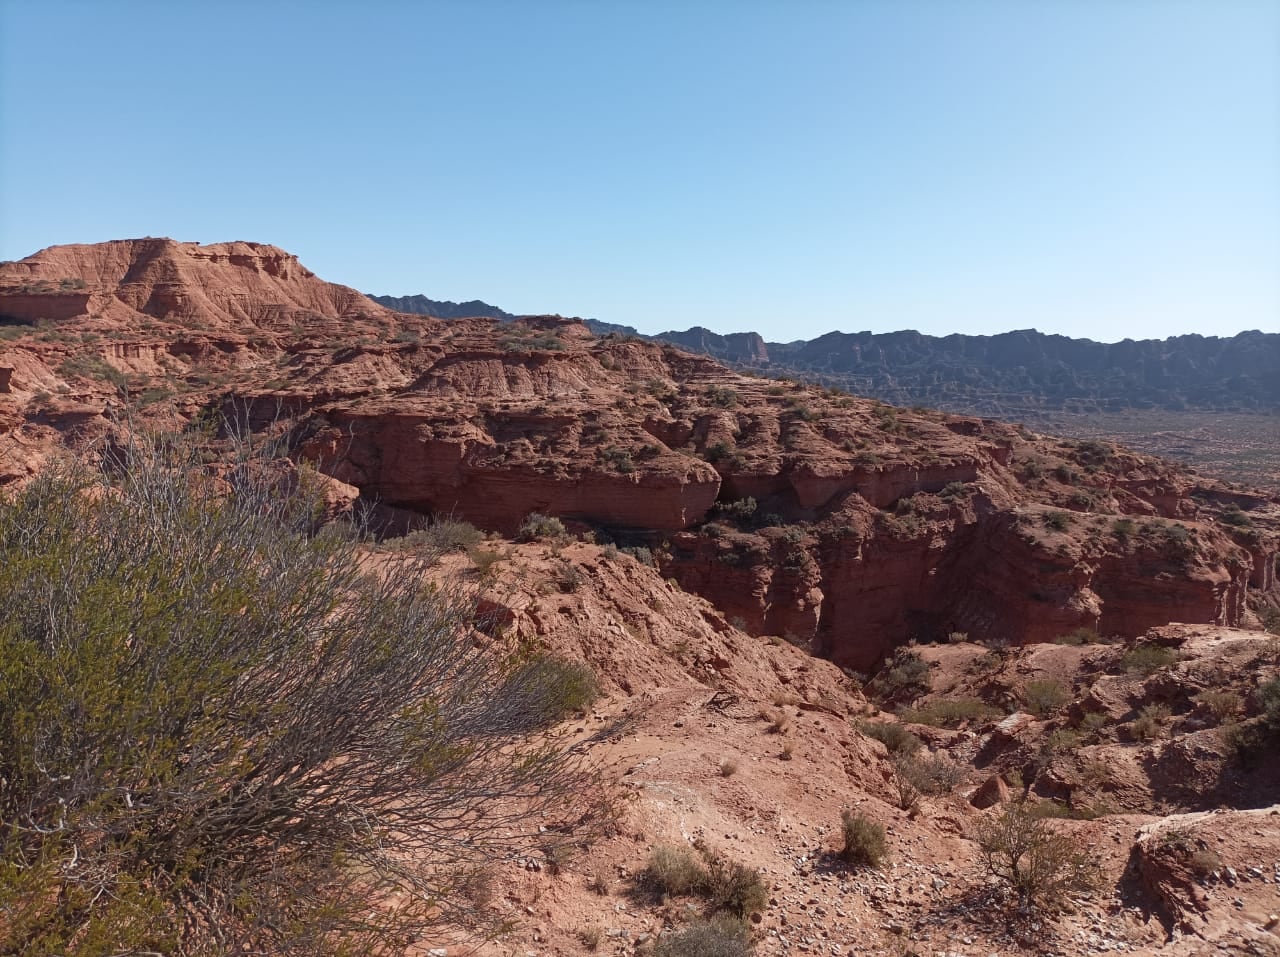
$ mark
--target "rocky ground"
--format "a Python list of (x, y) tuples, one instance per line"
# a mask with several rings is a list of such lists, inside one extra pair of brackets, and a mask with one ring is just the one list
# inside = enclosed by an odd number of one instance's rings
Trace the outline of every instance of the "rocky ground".
[[(593, 751), (626, 796), (617, 833), (554, 863), (536, 856), (504, 865), (494, 873), (492, 906), (520, 921), (518, 929), (481, 949), (492, 954), (640, 954), (702, 912), (698, 896), (661, 899), (641, 879), (650, 853), (657, 845), (699, 846), (757, 869), (769, 886), (768, 905), (753, 924), (762, 954), (1280, 954), (1274, 915), (1280, 911), (1280, 781), (1270, 764), (1243, 771), (1229, 746), (1229, 729), (1258, 710), (1251, 692), (1280, 669), (1280, 640), (1264, 632), (1174, 625), (1124, 645), (1041, 645), (999, 652), (965, 641), (910, 649), (928, 664), (931, 688), (897, 713), (880, 709), (847, 674), (785, 642), (741, 634), (702, 600), (676, 589), (635, 558), (583, 544), (503, 543), (482, 587), (516, 632), (561, 653), (587, 658), (604, 681), (606, 694), (570, 728), (583, 735), (625, 718), (620, 730)], [(1074, 900), (1065, 914), (1018, 915), (999, 901), (999, 885), (983, 870), (973, 833), (1024, 793), (1029, 802), (1063, 806), (1068, 793), (1078, 817), (1051, 821), (1100, 860), (1102, 879), (1097, 892)], [(871, 723), (902, 724), (956, 769), (955, 783), (902, 810), (890, 749), (860, 729)], [(842, 811), (862, 812), (886, 827), (889, 856), (880, 868), (851, 867), (840, 860)], [(953, 727), (914, 723), (947, 702), (993, 701), (980, 717), (948, 721)], [(1152, 703), (1169, 707), (1152, 736), (1135, 740), (1129, 728)], [(1238, 696), (1234, 711), (1208, 712), (1205, 690)], [(467, 559), (445, 559), (441, 572), (467, 578)], [(432, 938), (422, 948), (460, 952), (460, 944)], [(1034, 714), (1023, 699), (1028, 685), (1041, 689)], [(1172, 653), (1149, 661), (1133, 649), (1155, 647)], [(1036, 682), (1057, 684), (1061, 694), (1048, 697)]]

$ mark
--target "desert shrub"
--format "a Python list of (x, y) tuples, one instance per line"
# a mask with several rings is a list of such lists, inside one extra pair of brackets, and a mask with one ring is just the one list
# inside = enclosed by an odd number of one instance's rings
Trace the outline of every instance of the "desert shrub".
[(654, 949), (654, 957), (751, 957), (756, 952), (748, 925), (741, 920), (723, 913), (704, 920), (693, 920), (679, 932), (662, 936)]
[(918, 709), (904, 709), (898, 715), (905, 721), (937, 727), (955, 728), (966, 722), (980, 722), (988, 720), (1000, 714), (998, 709), (977, 698), (939, 698)]
[(1235, 527), (1248, 527), (1252, 525), (1252, 520), (1238, 505), (1230, 502), (1218, 516), (1218, 520), (1224, 524)]
[(1280, 609), (1271, 608), (1264, 611), (1261, 615), (1261, 622), (1264, 629), (1271, 634), (1280, 635)]
[(105, 359), (98, 355), (81, 354), (67, 359), (60, 364), (58, 371), (62, 376), (94, 379), (106, 381), (118, 389), (127, 387), (127, 376), (109, 364)]
[(738, 399), (737, 392), (730, 388), (713, 385), (708, 388), (706, 394), (707, 400), (713, 404), (725, 408), (730, 408), (737, 405)]
[(856, 724), (858, 731), (883, 743), (891, 754), (911, 754), (923, 748), (922, 740), (899, 723), (893, 722), (877, 722), (863, 721)]
[(842, 834), (844, 842), (840, 855), (845, 862), (859, 866), (878, 867), (883, 861), (886, 854), (886, 840), (883, 826), (860, 814), (845, 810), (842, 814)]
[(1223, 867), (1223, 861), (1220, 855), (1210, 848), (1200, 848), (1191, 852), (1188, 858), (1188, 863), (1193, 873), (1200, 877), (1206, 877)]
[(1046, 512), (1042, 517), (1042, 522), (1046, 528), (1059, 531), (1066, 530), (1070, 525), (1070, 513), (1059, 511), (1052, 512)]
[(740, 863), (729, 861), (714, 855), (708, 860), (704, 890), (710, 909), (714, 912), (727, 912), (740, 919), (763, 911), (768, 904), (769, 888), (759, 872)]
[(736, 773), (739, 768), (738, 762), (734, 759), (725, 757), (717, 765), (719, 773), (722, 777), (729, 777)]
[(488, 579), (496, 574), (497, 567), (506, 557), (503, 553), (493, 549), (486, 549), (477, 545), (467, 548), (467, 555), (481, 579)]
[(964, 773), (961, 767), (944, 754), (928, 754), (901, 754), (895, 757), (894, 762), (895, 777), (910, 785), (913, 790), (923, 795), (934, 796), (948, 793), (964, 780)]
[(1056, 728), (1043, 741), (1041, 745), (1041, 752), (1049, 760), (1055, 755), (1073, 750), (1080, 745), (1084, 737), (1083, 733), (1078, 730), (1070, 728)]
[(580, 928), (575, 935), (584, 948), (590, 951), (594, 951), (598, 949), (603, 936), (601, 928), (597, 925), (591, 925)]
[(598, 454), (599, 461), (604, 464), (623, 474), (628, 474), (635, 471), (635, 466), (630, 451), (616, 446), (611, 446), (601, 450)]
[(389, 543), (392, 547), (420, 549), (429, 554), (465, 551), (478, 546), (484, 539), (484, 534), (472, 524), (449, 517), (437, 517), (427, 527), (413, 531)]
[(561, 658), (545, 652), (534, 652), (526, 655), (511, 673), (512, 687), (504, 692), (520, 700), (521, 712), (537, 727), (553, 724), (572, 713), (586, 711), (600, 694), (600, 686), (592, 669), (583, 662)]
[(1144, 741), (1152, 739), (1159, 736), (1163, 723), (1170, 715), (1170, 710), (1167, 706), (1157, 703), (1153, 703), (1145, 706), (1141, 709), (1138, 716), (1128, 726), (1129, 733), (1135, 740)]
[(733, 451), (732, 447), (726, 442), (722, 441), (718, 441), (706, 447), (703, 454), (707, 462), (715, 463), (728, 457)]
[(1079, 727), (1082, 731), (1088, 734), (1097, 735), (1101, 733), (1111, 722), (1109, 715), (1104, 712), (1088, 712), (1080, 720)]
[(1062, 683), (1054, 679), (1040, 679), (1027, 682), (1023, 689), (1022, 696), (1029, 710), (1034, 714), (1042, 717), (1060, 708), (1070, 700), (1070, 693)]
[(1105, 811), (1093, 806), (1080, 804), (1071, 804), (1063, 800), (1051, 799), (1044, 799), (1025, 804), (1027, 813), (1038, 819), (1092, 820), (1102, 815)]
[(1118, 518), (1113, 521), (1111, 528), (1113, 536), (1122, 544), (1127, 543), (1133, 536), (1137, 528), (1136, 524), (1132, 519), (1126, 518)]
[(716, 504), (715, 509), (719, 514), (731, 520), (742, 521), (751, 521), (755, 516), (758, 508), (758, 504), (755, 498), (749, 496), (730, 502), (721, 502)]
[(1098, 643), (1101, 639), (1096, 629), (1086, 626), (1082, 626), (1053, 639), (1053, 643), (1061, 645), (1078, 646)]
[(1120, 666), (1125, 672), (1149, 675), (1177, 661), (1179, 656), (1173, 649), (1153, 644), (1143, 644), (1126, 651), (1120, 659)]
[(584, 574), (579, 567), (567, 561), (562, 561), (557, 564), (552, 574), (553, 580), (560, 591), (566, 593), (576, 592), (581, 586), (585, 578)]
[(874, 696), (888, 700), (904, 698), (911, 699), (927, 693), (931, 686), (931, 680), (928, 663), (917, 653), (905, 648), (900, 648), (866, 689)]
[(953, 499), (965, 496), (968, 490), (968, 486), (963, 482), (956, 481), (947, 484), (938, 494), (945, 499)]
[(642, 564), (652, 566), (653, 564), (653, 557), (652, 552), (648, 547), (640, 546), (629, 546), (621, 548), (621, 551)]
[(977, 825), (975, 837), (979, 847), (981, 865), (986, 873), (1001, 880), (1022, 908), (1049, 911), (1061, 909), (1067, 904), (1069, 894), (1092, 891), (1098, 885), (1099, 864), (1076, 839), (1056, 831), (1041, 817), (1036, 816), (1026, 805), (1014, 804), (1005, 807), (1000, 814)]
[(690, 847), (675, 845), (657, 845), (650, 853), (643, 876), (644, 882), (666, 896), (684, 896), (700, 892), (707, 885), (708, 875), (700, 857)]
[(562, 521), (558, 518), (535, 512), (529, 514), (518, 530), (517, 536), (518, 540), (525, 542), (565, 538), (566, 531)]
[(1196, 696), (1196, 702), (1203, 707), (1220, 723), (1229, 719), (1240, 711), (1243, 705), (1243, 698), (1238, 694), (1227, 690), (1209, 689), (1202, 692)]
[[(71, 466), (50, 470), (11, 496), (0, 514), (0, 816), (7, 823), (0, 849), (0, 953), (383, 953), (438, 919), (488, 920), (466, 891), (489, 863), (542, 845), (565, 829), (537, 833), (547, 820), (574, 824), (574, 840), (591, 833), (592, 787), (577, 758), (540, 734), (545, 671), (529, 668), (499, 639), (477, 644), (473, 604), (442, 588), (423, 588), (420, 565), (407, 558), (370, 572), (350, 539), (315, 528), (315, 501), (284, 493), (272, 463), (246, 460), (209, 470), (198, 450), (167, 439), (131, 445), (98, 472)], [(369, 901), (392, 896), (402, 903), (370, 920)]]

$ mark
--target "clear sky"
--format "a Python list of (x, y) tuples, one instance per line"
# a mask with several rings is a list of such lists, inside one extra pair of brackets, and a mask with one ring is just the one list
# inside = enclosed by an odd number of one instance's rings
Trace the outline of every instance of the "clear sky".
[(323, 277), (375, 293), (485, 300), (512, 311), (590, 316), (652, 331), (701, 324), (721, 332), (754, 329), (776, 341), (836, 330), (990, 333), (1025, 328), (1107, 340), (1280, 329), (1280, 0), (895, 0), (427, 2), (0, 0), (0, 259), (18, 259), (48, 245), (150, 235), (202, 242), (248, 239), (282, 245)]

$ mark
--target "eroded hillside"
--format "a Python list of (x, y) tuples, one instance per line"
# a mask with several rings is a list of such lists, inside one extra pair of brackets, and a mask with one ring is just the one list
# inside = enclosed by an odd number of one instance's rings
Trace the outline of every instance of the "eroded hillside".
[[(433, 516), (474, 523), (469, 550), (436, 557), (433, 574), (474, 586), (495, 624), (533, 645), (589, 662), (605, 693), (568, 726), (624, 793), (612, 833), (571, 856), (530, 855), (496, 870), (480, 904), (513, 921), (488, 954), (644, 954), (711, 906), (694, 891), (658, 893), (646, 869), (663, 846), (749, 866), (766, 896), (746, 907), (759, 948), (770, 954), (1045, 953), (1273, 953), (1280, 836), (1270, 723), (1278, 660), (1274, 639), (1256, 626), (1276, 613), (1280, 502), (1102, 442), (1056, 440), (991, 420), (898, 409), (847, 394), (743, 376), (672, 347), (592, 332), (569, 319), (439, 321), (393, 312), (315, 276), (275, 247), (140, 241), (52, 249), (0, 268), (0, 482), (20, 484), (66, 449), (92, 454), (140, 424), (193, 429), (218, 412), (288, 436), (294, 458), (322, 472), (329, 521), (359, 510), (382, 532), (368, 559), (387, 549), (431, 550)], [(1098, 883), (1056, 915), (1010, 914), (974, 838), (1010, 807), (1032, 808), (1097, 862)], [(886, 829), (878, 867), (841, 859), (843, 811)], [(456, 954), (454, 941), (430, 938), (419, 952)]]
[(1080, 627), (1128, 637), (1173, 620), (1233, 626), (1256, 621), (1251, 608), (1274, 603), (1280, 504), (1264, 495), (1199, 478), (1166, 462), (1102, 443), (1051, 439), (999, 422), (889, 406), (847, 394), (743, 376), (673, 347), (614, 336), (598, 338), (579, 322), (557, 319), (441, 321), (394, 313), (347, 288), (323, 282), (278, 248), (242, 243), (213, 246), (144, 240), (48, 250), (0, 268), (0, 313), (28, 322), (7, 326), (1, 377), (5, 481), (20, 479), (61, 443), (83, 443), (118, 427), (126, 391), (145, 416), (180, 424), (211, 408), (291, 424), (298, 454), (407, 525), (445, 513), (509, 534), (532, 512), (550, 514), (651, 549), (661, 570), (754, 632), (785, 635), (846, 666), (869, 669), (897, 644), (959, 633), (1014, 643), (1045, 640)]

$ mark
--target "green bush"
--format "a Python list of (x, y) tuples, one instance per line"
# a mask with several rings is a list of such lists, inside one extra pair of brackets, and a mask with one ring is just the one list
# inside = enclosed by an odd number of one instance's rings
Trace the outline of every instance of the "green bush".
[(904, 709), (898, 714), (903, 721), (938, 727), (955, 728), (967, 722), (985, 722), (1001, 714), (998, 709), (977, 698), (939, 698), (918, 709)]
[(519, 529), (517, 535), (518, 540), (524, 542), (561, 539), (566, 536), (566, 530), (561, 519), (535, 512), (529, 514)]
[(582, 662), (565, 659), (538, 651), (513, 670), (508, 680), (510, 684), (504, 691), (514, 701), (519, 701), (518, 712), (524, 715), (530, 727), (543, 727), (557, 722), (572, 713), (586, 711), (600, 694), (600, 686), (591, 668)]
[(1055, 831), (1051, 825), (1027, 806), (1015, 804), (1006, 806), (999, 816), (984, 821), (976, 827), (975, 837), (979, 847), (981, 865), (986, 873), (1000, 880), (1013, 893), (1021, 909), (1051, 911), (1066, 908), (1071, 893), (1088, 893), (1098, 886), (1100, 872), (1097, 860), (1072, 837)]
[(913, 699), (927, 693), (931, 686), (931, 677), (928, 663), (917, 653), (905, 648), (899, 648), (867, 688), (872, 695), (883, 700), (906, 699)]
[(765, 910), (769, 898), (769, 888), (758, 871), (737, 862), (731, 862), (719, 857), (712, 857), (707, 866), (705, 892), (712, 910), (717, 912), (724, 911), (742, 919)]
[(863, 721), (856, 724), (858, 731), (883, 743), (891, 754), (910, 754), (920, 750), (923, 746), (921, 739), (897, 722), (877, 722)]
[(449, 517), (437, 517), (427, 527), (413, 531), (399, 538), (387, 542), (391, 547), (405, 549), (420, 549), (429, 555), (456, 552), (464, 552), (479, 545), (484, 539), (484, 534), (472, 524)]
[(964, 780), (964, 773), (961, 767), (944, 754), (928, 753), (930, 754), (900, 754), (894, 758), (895, 776), (917, 793), (930, 796), (935, 796), (949, 793)]
[(1120, 665), (1125, 672), (1149, 675), (1176, 662), (1179, 657), (1175, 650), (1162, 646), (1153, 644), (1144, 644), (1135, 647), (1125, 652), (1120, 659)]
[(645, 882), (663, 894), (671, 896), (683, 896), (700, 892), (707, 885), (708, 875), (700, 857), (690, 847), (675, 845), (659, 845), (651, 850), (644, 873)]
[(697, 920), (690, 923), (681, 931), (663, 936), (654, 949), (654, 957), (751, 957), (755, 952), (749, 928), (743, 921), (728, 915), (718, 915), (706, 920)]
[(1033, 714), (1042, 717), (1060, 708), (1070, 700), (1070, 693), (1062, 683), (1053, 679), (1042, 679), (1028, 682), (1024, 687), (1022, 696), (1028, 708)]
[(1042, 518), (1042, 523), (1048, 528), (1059, 531), (1066, 530), (1070, 524), (1070, 517), (1069, 513), (1060, 511), (1045, 512)]
[(845, 810), (842, 814), (842, 832), (844, 845), (840, 853), (843, 860), (851, 864), (872, 867), (878, 867), (884, 860), (886, 853), (885, 831), (883, 826), (860, 814)]
[[(400, 948), (409, 935), (440, 919), (496, 920), (463, 892), (491, 863), (548, 843), (538, 825), (551, 818), (574, 822), (574, 840), (590, 833), (595, 790), (576, 757), (545, 737), (527, 734), (545, 719), (546, 670), (525, 667), (500, 640), (475, 643), (473, 604), (443, 589), (423, 588), (419, 565), (405, 559), (372, 572), (348, 537), (315, 530), (316, 501), (283, 493), (277, 463), (250, 460), (206, 467), (199, 450), (165, 439), (109, 457), (103, 474), (72, 466), (48, 471), (9, 498), (0, 514), (0, 815), (0, 953), (379, 953)], [(402, 903), (369, 921), (369, 902), (391, 897)]]
[(1138, 716), (1128, 726), (1129, 733), (1135, 740), (1144, 741), (1150, 740), (1159, 736), (1162, 730), (1163, 722), (1168, 719), (1171, 713), (1169, 708), (1165, 705), (1157, 703), (1153, 703), (1145, 706), (1141, 709)]

